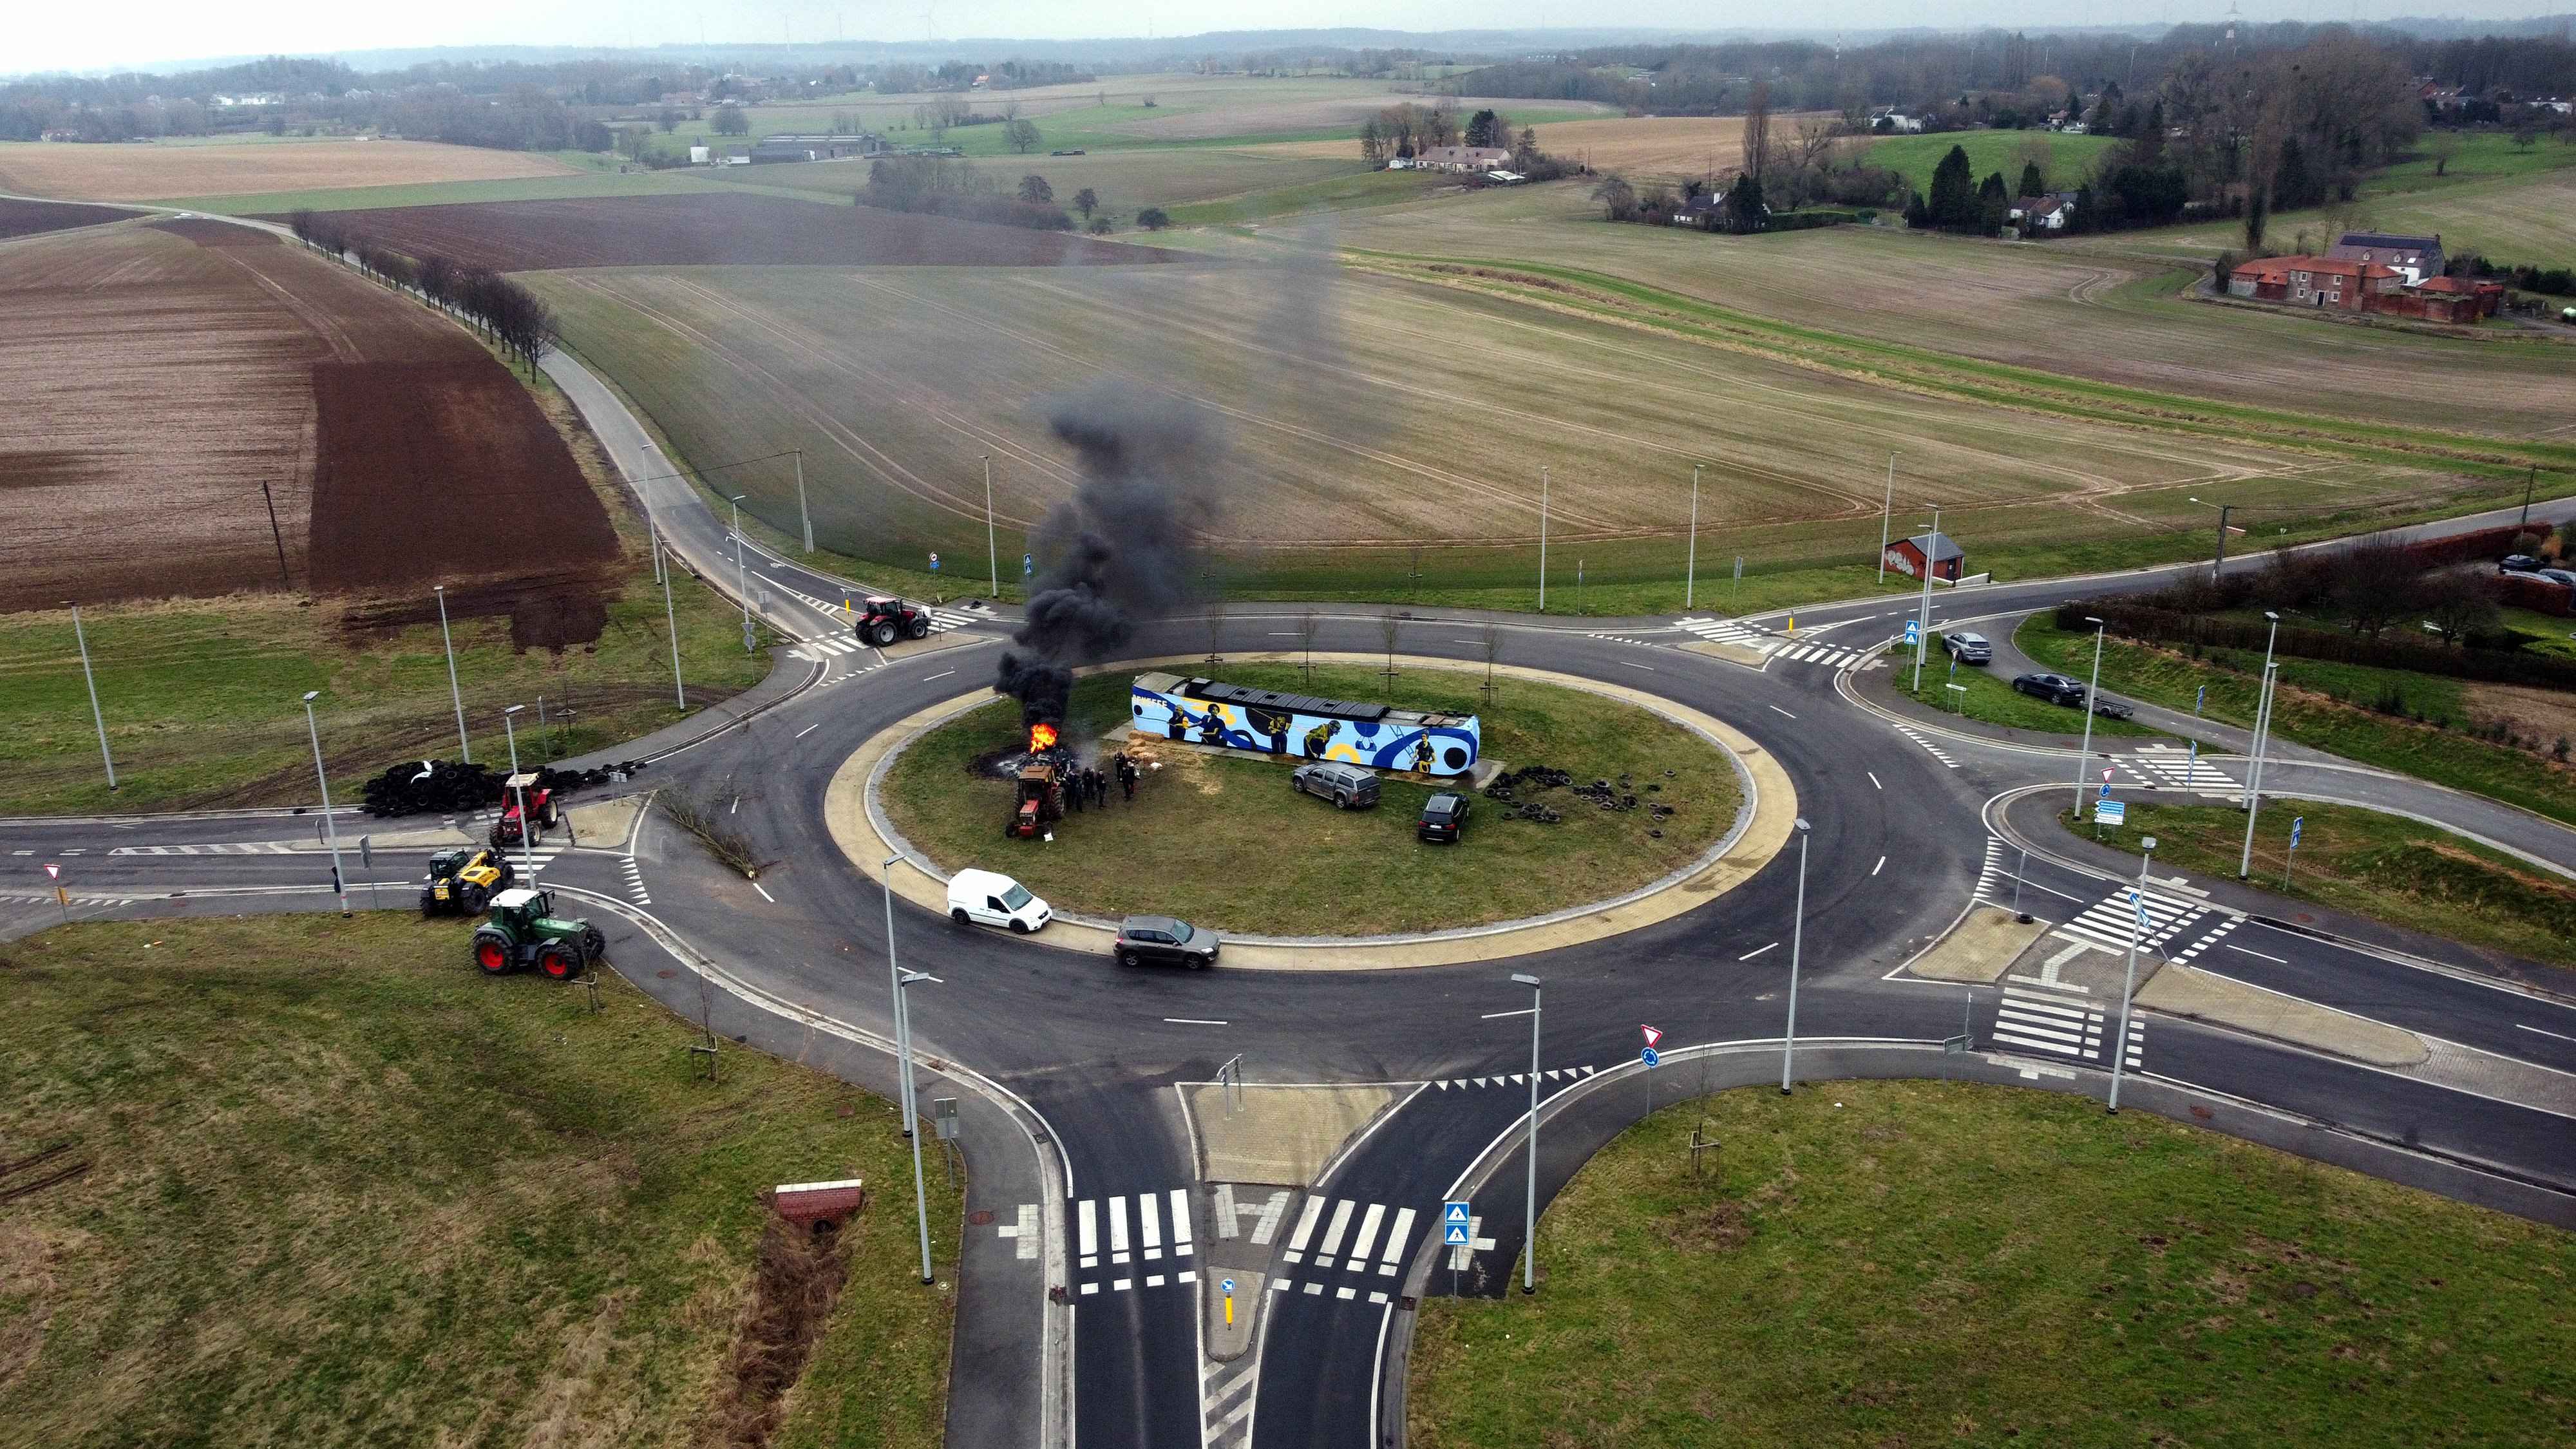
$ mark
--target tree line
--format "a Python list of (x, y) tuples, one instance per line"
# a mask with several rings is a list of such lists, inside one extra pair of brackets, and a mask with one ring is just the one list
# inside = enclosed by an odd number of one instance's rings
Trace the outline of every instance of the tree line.
[(353, 262), (367, 275), (398, 288), (415, 292), (431, 305), (465, 321), (532, 369), (558, 342), (557, 327), (549, 306), (522, 285), (488, 269), (459, 263), (435, 253), (412, 257), (348, 228), (342, 215), (299, 210), (290, 217), (290, 228), (299, 239), (320, 252)]

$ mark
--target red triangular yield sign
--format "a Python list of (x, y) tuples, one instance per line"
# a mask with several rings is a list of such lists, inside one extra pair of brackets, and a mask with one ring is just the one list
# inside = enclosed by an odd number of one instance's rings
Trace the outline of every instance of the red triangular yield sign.
[(1664, 1034), (1661, 1029), (1648, 1025), (1640, 1025), (1646, 1047), (1656, 1046)]

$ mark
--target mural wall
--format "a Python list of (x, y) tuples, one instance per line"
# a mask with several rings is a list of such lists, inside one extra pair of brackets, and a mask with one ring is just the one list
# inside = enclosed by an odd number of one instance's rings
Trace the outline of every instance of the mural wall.
[(1136, 734), (1294, 758), (1341, 761), (1376, 769), (1417, 772), (1435, 776), (1465, 776), (1480, 756), (1481, 728), (1477, 716), (1430, 715), (1375, 706), (1345, 706), (1353, 713), (1373, 714), (1375, 718), (1351, 718), (1329, 710), (1340, 702), (1297, 696), (1272, 696), (1275, 705), (1207, 698), (1170, 675), (1143, 675), (1131, 685), (1131, 718)]

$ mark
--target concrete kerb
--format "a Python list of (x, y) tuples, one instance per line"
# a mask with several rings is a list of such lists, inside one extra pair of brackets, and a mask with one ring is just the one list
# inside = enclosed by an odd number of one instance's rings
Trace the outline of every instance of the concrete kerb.
[[(1717, 748), (1735, 770), (1745, 795), (1729, 831), (1693, 862), (1625, 895), (1536, 917), (1408, 937), (1324, 938), (1229, 936), (1226, 965), (1249, 969), (1358, 970), (1451, 964), (1500, 958), (1605, 938), (1670, 919), (1736, 887), (1768, 863), (1786, 843), (1797, 811), (1795, 789), (1774, 757), (1740, 730), (1706, 714), (1640, 690), (1524, 666), (1497, 665), (1496, 674), (1588, 692), (1643, 707), (1690, 729)], [(896, 830), (880, 806), (881, 782), (902, 750), (929, 730), (994, 698), (981, 690), (927, 707), (881, 731), (846, 760), (826, 788), (825, 819), (836, 843), (861, 874), (876, 876), (885, 857), (899, 854), (906, 869), (893, 877), (896, 894), (937, 914), (946, 914), (946, 875)], [(1115, 922), (1058, 912), (1049, 944), (1106, 955), (1114, 938)], [(1201, 662), (1199, 655), (1176, 655), (1093, 666), (1084, 674)], [(1399, 665), (1464, 673), (1479, 672), (1454, 660), (1399, 655)], [(1380, 664), (1382, 654), (1329, 653), (1315, 656), (1326, 662)], [(1255, 653), (1236, 657), (1256, 662), (1284, 662), (1303, 654)]]

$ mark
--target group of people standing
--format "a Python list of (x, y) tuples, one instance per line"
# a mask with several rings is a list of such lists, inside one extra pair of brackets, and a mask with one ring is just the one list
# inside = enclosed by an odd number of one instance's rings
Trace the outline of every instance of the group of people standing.
[(1125, 801), (1132, 803), (1141, 770), (1122, 751), (1114, 753), (1098, 765), (1087, 765), (1068, 773), (1064, 785), (1068, 806), (1079, 813), (1087, 807), (1105, 808), (1112, 783), (1116, 785)]

